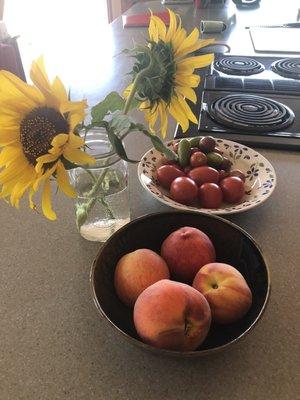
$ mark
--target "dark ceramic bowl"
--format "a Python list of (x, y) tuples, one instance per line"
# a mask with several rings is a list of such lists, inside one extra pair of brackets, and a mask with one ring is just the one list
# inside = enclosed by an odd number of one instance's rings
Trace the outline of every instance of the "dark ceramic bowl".
[[(266, 306), (270, 290), (270, 278), (266, 262), (259, 248), (250, 235), (234, 224), (219, 217), (191, 212), (179, 211), (175, 212), (167, 212), (149, 215), (134, 220), (116, 232), (103, 246), (99, 252), (93, 264), (90, 277), (93, 299), (101, 317), (105, 318), (115, 330), (130, 342), (142, 348), (159, 354), (196, 357), (223, 349), (239, 340), (251, 330), (260, 318)], [(117, 262), (125, 254), (140, 248), (149, 248), (159, 253), (162, 242), (169, 234), (183, 226), (191, 226), (202, 230), (210, 237), (216, 249), (217, 261), (227, 263), (236, 267), (243, 275), (252, 291), (253, 297), (252, 307), (244, 318), (237, 322), (229, 325), (223, 325), (212, 324), (210, 331), (206, 339), (196, 351), (188, 352), (181, 352), (158, 349), (144, 343), (139, 338), (134, 327), (132, 310), (125, 306), (117, 297), (114, 287), (114, 273)]]

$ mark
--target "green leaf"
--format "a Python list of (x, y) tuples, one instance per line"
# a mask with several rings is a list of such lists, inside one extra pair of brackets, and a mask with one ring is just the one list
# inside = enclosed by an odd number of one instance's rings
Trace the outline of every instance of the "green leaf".
[(161, 139), (154, 135), (148, 132), (148, 135), (147, 135), (150, 139), (155, 149), (161, 152), (170, 160), (172, 160), (176, 161), (178, 158), (178, 156), (170, 149), (166, 146), (164, 144), (161, 140)]
[(106, 133), (108, 133), (108, 137), (115, 151), (119, 156), (119, 157), (128, 162), (133, 163), (137, 163), (140, 161), (132, 160), (128, 158), (121, 139), (114, 133), (112, 129), (111, 129)]
[(112, 93), (108, 94), (104, 100), (93, 107), (91, 111), (92, 119), (92, 125), (97, 124), (103, 120), (104, 118), (108, 113), (109, 112), (113, 112), (117, 110), (121, 110), (123, 109), (125, 104), (125, 100), (116, 92), (110, 92)]
[(133, 120), (129, 116), (122, 113), (121, 111), (117, 110), (111, 116), (112, 119), (109, 123), (109, 127), (114, 129), (117, 133), (127, 132), (130, 128), (133, 122)]

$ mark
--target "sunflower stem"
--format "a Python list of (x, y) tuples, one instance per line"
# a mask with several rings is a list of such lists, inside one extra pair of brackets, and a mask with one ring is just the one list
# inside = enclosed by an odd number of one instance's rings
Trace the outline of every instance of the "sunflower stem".
[(99, 176), (95, 181), (93, 186), (89, 193), (88, 192), (87, 197), (92, 197), (96, 194), (106, 175), (108, 171), (108, 168), (106, 168)]
[(115, 218), (109, 206), (105, 200), (104, 196), (99, 199), (98, 197), (95, 197), (97, 192), (99, 189), (109, 169), (108, 166), (99, 176), (96, 180), (95, 176), (90, 171), (86, 170), (92, 177), (94, 183), (91, 189), (86, 196), (90, 199), (85, 203), (80, 206), (81, 211), (77, 215), (77, 219), (76, 223), (79, 231), (81, 227), (85, 222), (91, 210), (94, 206), (97, 201), (101, 203), (106, 209), (107, 213), (111, 219), (115, 219)]
[(132, 88), (128, 97), (125, 104), (123, 111), (124, 114), (127, 114), (130, 109), (130, 106), (133, 100), (138, 87), (138, 85), (140, 82), (154, 66), (154, 60), (151, 53), (150, 48), (149, 50), (146, 46), (144, 49), (148, 53), (150, 60), (148, 66), (139, 72), (136, 76), (134, 80)]

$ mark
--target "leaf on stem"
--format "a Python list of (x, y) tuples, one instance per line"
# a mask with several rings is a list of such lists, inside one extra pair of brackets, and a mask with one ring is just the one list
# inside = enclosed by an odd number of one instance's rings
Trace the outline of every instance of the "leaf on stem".
[(94, 125), (100, 123), (108, 113), (109, 112), (113, 112), (117, 110), (121, 110), (124, 108), (125, 104), (125, 100), (116, 92), (110, 92), (112, 93), (108, 94), (104, 100), (93, 107), (91, 111), (92, 120), (92, 124)]
[(108, 137), (115, 151), (119, 156), (119, 157), (128, 162), (133, 163), (137, 163), (140, 161), (132, 160), (128, 158), (121, 139), (114, 133), (113, 129), (111, 129), (107, 131)]
[(111, 114), (111, 119), (109, 123), (109, 127), (120, 134), (128, 132), (133, 122), (133, 121), (129, 116), (122, 113), (122, 112), (118, 110)]

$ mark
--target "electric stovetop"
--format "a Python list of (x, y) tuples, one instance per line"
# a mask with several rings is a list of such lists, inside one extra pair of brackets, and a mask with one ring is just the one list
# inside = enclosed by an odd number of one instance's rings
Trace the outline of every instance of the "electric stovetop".
[(191, 124), (187, 134), (183, 134), (179, 126), (174, 137), (181, 137), (203, 135), (212, 135), (246, 144), (251, 146), (300, 150), (300, 58), (250, 57), (225, 55), (217, 54), (213, 64), (205, 70), (200, 70), (203, 84), (198, 89), (198, 98), (202, 101), (191, 107), (195, 114), (199, 116), (199, 126)]

